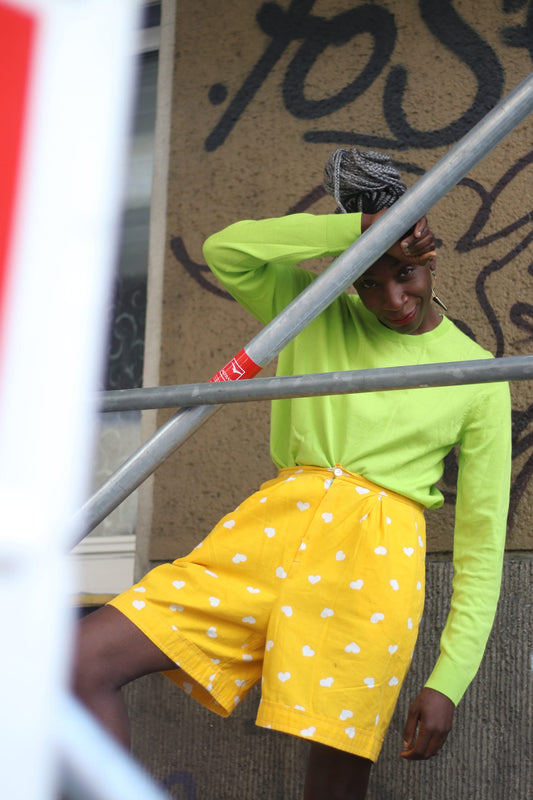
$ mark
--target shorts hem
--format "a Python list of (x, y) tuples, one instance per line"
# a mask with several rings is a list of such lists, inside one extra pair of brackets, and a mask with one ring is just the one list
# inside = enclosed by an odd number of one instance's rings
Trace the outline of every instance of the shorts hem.
[[(162, 671), (163, 675), (170, 680), (178, 687), (185, 691), (181, 677), (182, 673), (194, 680), (204, 691), (198, 696), (193, 698), (206, 708), (223, 717), (228, 717), (235, 708), (234, 699), (234, 688), (215, 664), (192, 644), (183, 638), (175, 631), (163, 638), (153, 633), (153, 628), (150, 624), (151, 619), (155, 621), (156, 626), (161, 626), (161, 621), (155, 613), (147, 608), (143, 610), (143, 618), (136, 614), (134, 619), (127, 608), (121, 603), (119, 595), (108, 603), (123, 614), (154, 644), (167, 656), (176, 663), (177, 668)], [(215, 672), (217, 681), (224, 684), (219, 688), (206, 688), (213, 682), (209, 679)]]
[(383, 744), (383, 739), (374, 733), (357, 729), (356, 725), (348, 723), (338, 722), (266, 700), (262, 700), (257, 714), (256, 725), (286, 733), (311, 742), (318, 742), (367, 759), (376, 763)]

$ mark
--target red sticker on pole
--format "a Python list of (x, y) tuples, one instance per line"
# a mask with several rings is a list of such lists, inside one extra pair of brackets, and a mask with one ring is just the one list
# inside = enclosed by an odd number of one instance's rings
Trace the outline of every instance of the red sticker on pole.
[(252, 378), (262, 369), (249, 357), (244, 349), (243, 349), (233, 357), (231, 361), (227, 364), (212, 377), (209, 382), (218, 382), (231, 381)]

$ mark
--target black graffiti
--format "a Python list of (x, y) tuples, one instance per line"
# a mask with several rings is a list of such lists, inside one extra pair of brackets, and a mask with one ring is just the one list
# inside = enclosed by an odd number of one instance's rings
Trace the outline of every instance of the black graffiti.
[[(396, 21), (392, 13), (377, 3), (362, 3), (329, 19), (311, 14), (315, 0), (292, 0), (286, 11), (274, 2), (263, 3), (256, 16), (257, 25), (271, 40), (205, 141), (205, 149), (212, 152), (223, 144), (281, 57), (293, 41), (301, 43), (286, 70), (282, 83), (282, 97), (286, 110), (298, 119), (316, 119), (325, 117), (353, 103), (370, 88), (391, 62), (397, 37)], [(417, 129), (409, 123), (405, 109), (409, 75), (406, 68), (400, 64), (392, 65), (386, 78), (382, 104), (384, 117), (392, 137), (365, 133), (355, 125), (349, 130), (308, 130), (303, 137), (308, 142), (367, 146), (401, 150), (412, 147), (431, 148), (450, 144), (458, 140), (496, 104), (503, 93), (504, 74), (497, 55), (487, 42), (461, 17), (451, 0), (419, 0), (420, 16), (430, 33), (472, 73), (476, 84), (476, 92), (469, 106), (458, 118), (435, 130), (425, 131)], [(319, 69), (319, 60), (329, 47), (339, 47), (353, 41), (363, 34), (371, 34), (373, 45), (372, 53), (358, 74), (351, 74), (349, 61), (344, 67), (349, 79), (346, 85), (335, 93), (312, 99), (306, 95), (306, 85), (311, 69)], [(509, 46), (533, 48), (529, 38), (533, 24), (533, 13), (530, 8), (525, 28), (504, 28), (501, 39)], [(226, 101), (228, 93), (225, 84), (217, 83), (209, 88), (208, 98), (216, 106)]]
[(533, 3), (528, 4), (528, 0), (504, 0), (504, 11), (509, 11), (514, 12), (520, 10), (525, 7), (529, 7), (526, 19), (526, 24), (523, 26), (516, 26), (503, 29), (502, 34), (502, 40), (507, 46), (517, 48), (522, 48), (528, 51), (530, 57), (533, 62)]
[(510, 312), (510, 318), (514, 325), (518, 328), (528, 332), (528, 336), (521, 338), (514, 342), (514, 344), (520, 344), (533, 341), (533, 306), (523, 302), (518, 302), (513, 305)]
[(499, 101), (504, 85), (504, 75), (497, 56), (488, 44), (461, 17), (454, 7), (451, 0), (418, 0), (421, 17), (430, 32), (471, 71), (476, 80), (477, 90), (469, 108), (458, 118), (444, 127), (431, 131), (417, 130), (408, 123), (404, 108), (404, 100), (407, 87), (407, 70), (401, 66), (394, 67), (388, 76), (384, 94), (383, 109), (389, 128), (396, 138), (399, 146), (422, 148), (432, 148), (450, 144), (458, 140), (485, 115)]
[(207, 265), (194, 262), (190, 257), (182, 237), (178, 236), (170, 238), (170, 246), (173, 254), (177, 260), (198, 285), (217, 296), (229, 300), (233, 300), (232, 296), (227, 292), (212, 282), (212, 274)]
[[(485, 228), (494, 221), (496, 202), (504, 190), (512, 187), (512, 182), (520, 176), (522, 172), (533, 164), (533, 150), (521, 158), (507, 170), (490, 191), (471, 179), (464, 179), (461, 184), (474, 190), (480, 198), (480, 205), (470, 225), (464, 235), (457, 241), (456, 250), (460, 253), (466, 253), (473, 250), (486, 247), (497, 241), (506, 239), (509, 235), (522, 229), (526, 231), (522, 239), (499, 259), (492, 259), (479, 271), (476, 281), (476, 296), (495, 337), (495, 356), (505, 355), (505, 339), (501, 322), (498, 313), (489, 300), (488, 287), (491, 275), (505, 268), (527, 249), (533, 240), (533, 229), (525, 230), (533, 221), (533, 208), (529, 210), (517, 220), (489, 234), (483, 235)], [(516, 303), (511, 312), (511, 321), (520, 328), (522, 324), (517, 324), (520, 314), (520, 307)]]

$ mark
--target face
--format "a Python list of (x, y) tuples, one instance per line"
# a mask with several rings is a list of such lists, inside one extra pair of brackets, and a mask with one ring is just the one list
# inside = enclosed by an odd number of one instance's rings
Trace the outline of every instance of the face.
[(430, 266), (401, 263), (385, 253), (354, 284), (365, 307), (374, 314), (383, 325), (402, 334), (420, 334), (435, 329), (442, 319), (431, 302), (432, 291)]

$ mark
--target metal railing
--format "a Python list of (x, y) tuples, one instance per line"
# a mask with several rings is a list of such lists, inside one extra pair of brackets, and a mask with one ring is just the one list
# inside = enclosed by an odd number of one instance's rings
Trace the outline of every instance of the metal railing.
[[(408, 191), (321, 275), (243, 348), (246, 354), (255, 364), (262, 368), (268, 363), (396, 241), (533, 110), (533, 73), (531, 73)], [(77, 527), (83, 537), (97, 525), (150, 475), (213, 414), (221, 407), (217, 402), (205, 402), (201, 405), (180, 409), (102, 485), (80, 511)], [(208, 391), (212, 395), (230, 393), (219, 384), (212, 384)]]
[(242, 402), (352, 393), (483, 383), (500, 381), (533, 379), (533, 355), (486, 360), (463, 361), (324, 373), (315, 373), (219, 383), (202, 383), (160, 387), (102, 392), (99, 398), (101, 412), (111, 412), (171, 408), (181, 406), (214, 405)]

